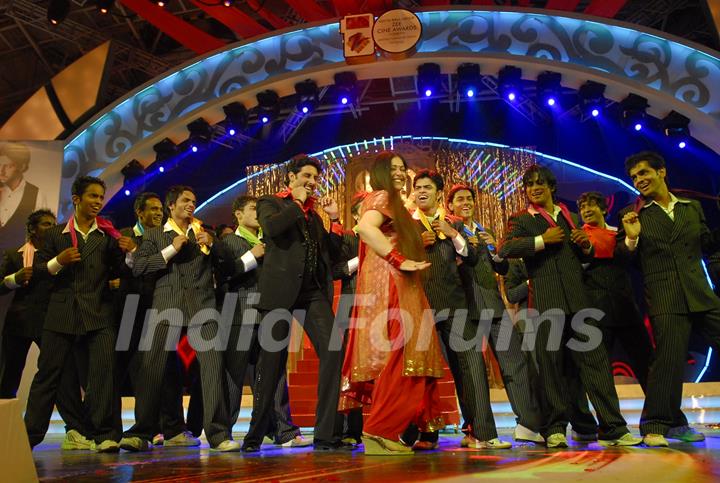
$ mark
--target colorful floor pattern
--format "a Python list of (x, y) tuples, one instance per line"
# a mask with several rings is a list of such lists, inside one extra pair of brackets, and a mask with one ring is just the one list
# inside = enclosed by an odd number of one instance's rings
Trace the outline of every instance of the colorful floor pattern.
[[(458, 448), (461, 435), (449, 433), (441, 435), (441, 445), (438, 450), (407, 457), (365, 457), (361, 450), (338, 453), (316, 453), (307, 449), (281, 449), (265, 444), (261, 453), (252, 455), (211, 453), (205, 444), (201, 449), (159, 448), (144, 454), (121, 453), (113, 455), (82, 452), (63, 452), (59, 450), (61, 436), (51, 435), (33, 453), (40, 480), (83, 482), (103, 481), (180, 482), (240, 482), (369, 481), (376, 482), (432, 481), (465, 482), (479, 480), (486, 481), (546, 481), (661, 482), (691, 482), (720, 481), (720, 432), (697, 426), (699, 430), (705, 431), (708, 437), (704, 443), (671, 442), (671, 447), (664, 449), (633, 448), (603, 449), (597, 444), (582, 445), (572, 443), (568, 450), (551, 450), (530, 444), (516, 446), (511, 450), (491, 452)], [(511, 440), (510, 431), (501, 431), (501, 438)]]

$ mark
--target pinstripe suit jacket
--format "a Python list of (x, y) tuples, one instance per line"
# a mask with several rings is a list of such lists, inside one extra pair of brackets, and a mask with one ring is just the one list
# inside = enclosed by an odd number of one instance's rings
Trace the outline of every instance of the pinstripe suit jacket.
[[(706, 225), (703, 211), (697, 200), (685, 200), (677, 202), (674, 209), (674, 222), (656, 203), (640, 210), (639, 215), (641, 230), (638, 246), (634, 252), (629, 252), (625, 243), (625, 233), (621, 227), (617, 234), (616, 256), (633, 259), (638, 263), (642, 274), (649, 315), (666, 314), (683, 314), (706, 311), (720, 307), (720, 300), (712, 291), (705, 277), (701, 262), (703, 252), (710, 253), (720, 248), (720, 231), (715, 230), (711, 232)], [(619, 215), (620, 219), (633, 207), (626, 207)]]
[(495, 318), (501, 318), (505, 307), (501, 297), (495, 273), (503, 275), (507, 273), (510, 263), (506, 260), (499, 262), (494, 261), (487, 246), (483, 241), (479, 239), (479, 244), (476, 249), (478, 260), (474, 267), (464, 263), (460, 265), (460, 274), (467, 293), (470, 317), (474, 320), (479, 319), (483, 310), (492, 310)]
[[(42, 332), (50, 296), (51, 281), (48, 272), (43, 273), (34, 273), (27, 286), (21, 286), (13, 291), (0, 282), (0, 295), (14, 292), (14, 297), (6, 315), (3, 333), (35, 339), (39, 339)], [(23, 268), (23, 256), (16, 248), (5, 251), (2, 268), (2, 278), (14, 273)]]
[[(541, 313), (549, 309), (562, 309), (567, 315), (591, 306), (584, 280), (583, 262), (588, 262), (593, 258), (583, 254), (581, 249), (569, 240), (570, 227), (562, 215), (558, 215), (557, 224), (567, 233), (563, 243), (546, 245), (544, 250), (535, 253), (534, 237), (543, 234), (551, 225), (539, 214), (534, 215), (524, 210), (510, 217), (506, 234), (500, 249), (500, 256), (504, 258), (523, 258), (530, 280), (528, 306), (536, 309)], [(575, 225), (579, 227), (579, 219), (575, 213), (571, 213)]]
[(161, 311), (174, 308), (180, 309), (184, 317), (183, 325), (188, 326), (194, 314), (203, 309), (216, 307), (213, 276), (213, 265), (217, 251), (216, 244), (213, 244), (210, 255), (204, 255), (201, 251), (199, 245), (193, 242), (186, 243), (180, 251), (166, 263), (160, 251), (171, 244), (176, 235), (173, 231), (165, 231), (162, 225), (145, 231), (142, 244), (135, 256), (133, 273), (136, 277), (154, 275), (155, 285), (153, 293), (152, 308)]
[[(119, 249), (116, 239), (95, 229), (90, 233), (86, 242), (78, 234), (78, 246), (81, 256), (80, 262), (64, 267), (55, 275), (51, 276), (52, 286), (44, 328), (52, 331), (69, 334), (79, 334), (115, 326), (115, 321), (113, 306), (113, 297), (108, 285), (108, 280), (128, 274), (129, 270), (125, 263), (125, 254)], [(34, 275), (46, 276), (47, 272), (47, 263), (67, 248), (72, 247), (71, 234), (62, 233), (66, 225), (58, 225), (46, 231), (43, 247), (36, 253), (33, 266)]]
[[(305, 216), (298, 204), (288, 198), (283, 198), (273, 195), (266, 195), (259, 198), (257, 202), (258, 221), (262, 229), (266, 246), (264, 265), (259, 281), (260, 297), (259, 308), (264, 310), (289, 309), (296, 301), (301, 289), (305, 262), (306, 251), (305, 247), (306, 237), (303, 227)], [(318, 281), (327, 293), (329, 301), (332, 301), (332, 266), (340, 257), (341, 237), (325, 230), (322, 220), (314, 210), (309, 211), (308, 234), (318, 242)]]
[(511, 259), (509, 264), (509, 268), (507, 273), (504, 278), (506, 294), (508, 301), (512, 304), (519, 304), (521, 308), (526, 308), (529, 293), (527, 281), (528, 275), (524, 263), (521, 259)]
[[(245, 310), (256, 306), (257, 300), (252, 304), (252, 296), (258, 297), (258, 281), (264, 257), (257, 260), (258, 266), (252, 269), (248, 270), (241, 257), (252, 248), (251, 244), (243, 238), (233, 233), (227, 235), (218, 243), (219, 259), (218, 271), (219, 277), (218, 284), (222, 283), (228, 292), (237, 292), (238, 300), (233, 319), (233, 325), (241, 325)], [(254, 322), (259, 323), (259, 317), (255, 317)]]
[[(467, 292), (461, 278), (457, 258), (460, 257), (462, 264), (466, 264), (470, 267), (474, 267), (478, 263), (477, 251), (467, 240), (468, 254), (464, 258), (458, 255), (451, 239), (447, 238), (443, 240), (437, 237), (435, 243), (425, 248), (428, 258), (431, 263), (427, 276), (423, 276), (424, 286), (430, 307), (437, 312), (446, 309), (454, 310), (468, 308)], [(465, 238), (462, 226), (462, 221), (454, 221), (450, 224)], [(420, 233), (427, 230), (421, 222), (416, 219), (416, 225)]]

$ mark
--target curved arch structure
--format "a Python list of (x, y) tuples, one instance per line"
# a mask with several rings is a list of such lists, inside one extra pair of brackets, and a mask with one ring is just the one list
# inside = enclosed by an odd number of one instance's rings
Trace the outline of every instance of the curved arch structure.
[(70, 138), (65, 148), (64, 191), (75, 176), (80, 173), (101, 176), (109, 183), (109, 196), (118, 190), (122, 182), (120, 169), (131, 159), (152, 159), (152, 145), (164, 137), (182, 139), (186, 137), (185, 124), (198, 116), (215, 123), (223, 118), (222, 105), (234, 100), (255, 106), (254, 94), (270, 87), (282, 96), (292, 93), (295, 82), (311, 77), (320, 85), (332, 84), (333, 73), (352, 69), (360, 79), (414, 75), (419, 64), (431, 60), (441, 65), (444, 72), (452, 72), (461, 62), (479, 62), (484, 73), (494, 73), (508, 63), (522, 68), (525, 76), (532, 78), (542, 69), (563, 73), (563, 85), (576, 88), (588, 79), (607, 84), (606, 97), (619, 101), (632, 91), (649, 99), (649, 113), (661, 117), (673, 109), (692, 119), (693, 137), (720, 153), (720, 90), (714, 87), (720, 85), (720, 53), (632, 25), (562, 12), (551, 14), (523, 9), (455, 9), (450, 10), (417, 12), (424, 26), (415, 56), (402, 60), (379, 59), (372, 63), (348, 66), (342, 56), (342, 44), (337, 22), (307, 25), (303, 28), (283, 31), (250, 42), (240, 43), (205, 56), (143, 86), (112, 105), (88, 123)]

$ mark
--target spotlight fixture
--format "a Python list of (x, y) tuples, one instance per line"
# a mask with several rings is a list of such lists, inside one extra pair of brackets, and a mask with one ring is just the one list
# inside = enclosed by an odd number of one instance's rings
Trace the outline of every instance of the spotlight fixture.
[(357, 78), (355, 73), (351, 71), (346, 72), (340, 72), (334, 75), (336, 93), (338, 102), (343, 105), (347, 105), (349, 103), (354, 104), (356, 100), (356, 86)]
[(521, 77), (522, 73), (521, 69), (514, 66), (505, 66), (498, 72), (498, 88), (500, 96), (508, 101), (515, 102), (521, 91)]
[(536, 86), (537, 86), (537, 95), (540, 104), (550, 107), (556, 106), (559, 101), (561, 90), (561, 74), (547, 71), (538, 75)]
[(307, 114), (317, 108), (319, 101), (319, 93), (317, 84), (311, 80), (306, 80), (295, 84), (295, 90), (298, 98), (297, 109), (304, 114)]
[(427, 98), (431, 97), (435, 94), (439, 94), (441, 90), (441, 70), (439, 65), (434, 63), (425, 63), (417, 67), (417, 90), (420, 95)]
[(233, 102), (222, 107), (226, 117), (224, 123), (227, 133), (231, 136), (233, 136), (247, 127), (248, 121), (248, 112), (244, 105), (238, 102)]
[(235, 1), (233, 0), (222, 0), (222, 5), (226, 7), (231, 7), (234, 5)]
[(280, 108), (278, 95), (275, 91), (269, 90), (260, 92), (256, 96), (258, 103), (258, 119), (264, 124), (266, 124), (273, 120), (279, 114)]
[(47, 18), (49, 22), (53, 25), (57, 25), (64, 20), (67, 16), (69, 12), (71, 7), (70, 0), (50, 0), (47, 11)]
[(623, 123), (626, 128), (631, 128), (636, 131), (640, 131), (643, 129), (646, 115), (646, 110), (649, 105), (647, 99), (641, 96), (631, 93), (621, 102), (623, 117)]
[(170, 158), (177, 154), (178, 150), (177, 145), (173, 141), (168, 138), (164, 138), (153, 146), (153, 150), (155, 151), (156, 155), (156, 161), (162, 161)]
[(108, 14), (112, 8), (115, 0), (96, 0), (98, 12), (102, 14)]
[(584, 115), (587, 116), (598, 117), (602, 111), (605, 101), (604, 94), (606, 86), (602, 84), (592, 81), (587, 81), (578, 89), (579, 100), (580, 106)]
[(124, 178), (123, 188), (125, 196), (129, 196), (135, 192), (139, 193), (145, 190), (145, 170), (142, 164), (138, 160), (133, 159), (120, 170)]
[(458, 96), (464, 96), (468, 98), (474, 98), (478, 93), (480, 89), (480, 67), (478, 64), (470, 63), (463, 63), (457, 67), (457, 86)]
[(166, 6), (167, 0), (155, 0), (154, 4), (155, 3), (158, 7), (164, 8)]
[(211, 140), (213, 129), (207, 121), (202, 118), (198, 118), (186, 125), (186, 127), (190, 134), (188, 140), (190, 144), (191, 151), (194, 153), (198, 152), (201, 148), (205, 148)]
[(690, 135), (689, 127), (690, 119), (683, 115), (673, 110), (662, 120), (664, 132), (667, 137), (677, 144), (678, 148), (683, 149), (686, 147), (689, 141)]

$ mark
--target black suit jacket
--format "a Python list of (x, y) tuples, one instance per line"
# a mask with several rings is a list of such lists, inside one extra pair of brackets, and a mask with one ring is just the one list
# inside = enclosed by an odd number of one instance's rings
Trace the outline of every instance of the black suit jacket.
[[(125, 264), (125, 255), (119, 248), (116, 239), (95, 229), (89, 235), (86, 242), (78, 232), (78, 246), (81, 256), (81, 261), (64, 267), (55, 275), (51, 276), (52, 286), (44, 328), (62, 333), (79, 334), (115, 326), (113, 298), (108, 285), (108, 280), (127, 274), (129, 270)], [(34, 275), (47, 276), (47, 263), (65, 249), (72, 247), (71, 234), (62, 233), (66, 225), (59, 225), (49, 229), (46, 233), (42, 249), (36, 253), (33, 266)]]
[[(457, 260), (459, 257), (462, 263), (473, 268), (478, 261), (476, 249), (467, 240), (468, 254), (464, 257), (459, 256), (451, 239), (447, 237), (443, 240), (437, 238), (434, 244), (425, 247), (428, 259), (431, 263), (427, 276), (423, 277), (425, 290), (430, 307), (435, 311), (464, 309), (468, 308), (467, 292), (462, 280)], [(462, 221), (454, 221), (450, 224), (464, 237)], [(421, 222), (416, 220), (419, 232), (428, 231)]]
[(332, 301), (332, 266), (340, 257), (341, 237), (325, 230), (322, 220), (318, 214), (311, 210), (308, 216), (308, 234), (302, 229), (306, 217), (298, 204), (288, 198), (283, 198), (273, 195), (265, 195), (258, 199), (257, 206), (258, 221), (262, 229), (266, 247), (264, 265), (259, 281), (260, 297), (259, 308), (263, 310), (288, 309), (296, 302), (302, 286), (306, 252), (305, 245), (307, 236), (312, 236), (318, 243), (318, 282), (327, 293), (329, 301)]
[(357, 270), (350, 275), (348, 265), (348, 261), (358, 256), (359, 250), (359, 236), (352, 231), (343, 233), (341, 249), (341, 259), (333, 266), (333, 280), (341, 280), (341, 294), (354, 294), (356, 289)]
[(133, 274), (137, 276), (153, 276), (154, 284), (152, 308), (162, 311), (168, 309), (179, 309), (183, 315), (183, 325), (187, 326), (199, 310), (216, 307), (213, 274), (213, 266), (216, 261), (217, 243), (214, 243), (209, 255), (203, 254), (198, 244), (190, 241), (173, 257), (166, 263), (161, 251), (172, 243), (176, 235), (174, 231), (164, 231), (163, 225), (145, 230), (142, 243), (134, 258)]
[[(591, 306), (584, 280), (583, 262), (590, 262), (592, 255), (585, 255), (579, 247), (570, 241), (570, 227), (562, 214), (558, 215), (557, 223), (565, 232), (565, 239), (562, 243), (546, 245), (544, 250), (535, 252), (535, 237), (544, 233), (551, 225), (539, 214), (532, 215), (526, 210), (510, 217), (506, 234), (500, 249), (500, 256), (504, 258), (523, 258), (530, 280), (528, 305), (541, 313), (550, 309), (562, 309), (567, 315)], [(575, 213), (570, 213), (575, 225), (579, 227), (579, 219)]]
[[(665, 314), (683, 314), (705, 311), (720, 307), (720, 299), (713, 293), (704, 273), (701, 263), (703, 253), (711, 253), (720, 248), (720, 234), (718, 230), (710, 231), (706, 225), (703, 210), (696, 200), (686, 200), (676, 203), (674, 210), (674, 222), (657, 203), (640, 210), (639, 215), (641, 230), (638, 246), (633, 252), (629, 251), (625, 243), (625, 234), (622, 228), (617, 233), (616, 256), (636, 261), (642, 273), (648, 311), (650, 315)], [(620, 219), (633, 207), (626, 207), (619, 215)]]
[(505, 292), (509, 303), (514, 304), (519, 304), (520, 308), (527, 308), (527, 302), (529, 294), (528, 281), (528, 274), (522, 259), (510, 259), (508, 271), (504, 276)]
[[(6, 315), (3, 333), (38, 340), (41, 336), (45, 319), (50, 296), (50, 290), (52, 283), (47, 272), (43, 273), (34, 273), (27, 286), (22, 286), (13, 290), (0, 283), (0, 295), (13, 292), (14, 296)], [(23, 256), (17, 249), (10, 249), (4, 253), (2, 268), (2, 278), (14, 273), (23, 268)]]
[[(225, 236), (218, 244), (219, 257), (218, 274), (218, 285), (223, 285), (225, 291), (238, 293), (238, 299), (233, 321), (233, 325), (240, 325), (243, 320), (243, 315), (247, 309), (254, 308), (257, 304), (259, 276), (262, 270), (263, 257), (257, 260), (258, 266), (251, 269), (243, 262), (241, 257), (252, 248), (251, 244), (243, 238), (233, 233)], [(251, 320), (259, 322), (258, 317), (254, 316)]]
[[(479, 244), (476, 248), (478, 260), (474, 267), (464, 263), (460, 267), (460, 274), (467, 292), (470, 317), (474, 320), (479, 320), (483, 310), (493, 310), (493, 319), (502, 317), (505, 307), (501, 297), (495, 273), (504, 275), (508, 272), (509, 264), (508, 260), (503, 260), (499, 262), (494, 261), (486, 243), (479, 239)], [(479, 232), (476, 228), (475, 235)]]

